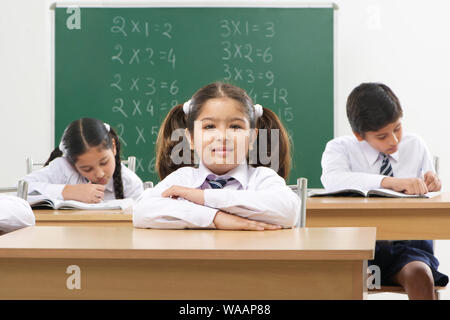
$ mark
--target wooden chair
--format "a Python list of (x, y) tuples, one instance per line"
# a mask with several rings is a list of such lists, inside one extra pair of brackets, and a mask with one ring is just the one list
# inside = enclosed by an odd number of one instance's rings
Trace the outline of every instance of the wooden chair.
[[(43, 162), (34, 162), (31, 157), (27, 157), (29, 158), (26, 158), (26, 170), (27, 174), (31, 173), (34, 169), (35, 167), (39, 167), (39, 168), (43, 167), (45, 163)], [(129, 156), (127, 160), (122, 160), (121, 162), (126, 165), (131, 171), (135, 172), (136, 166), (136, 157), (132, 156)]]

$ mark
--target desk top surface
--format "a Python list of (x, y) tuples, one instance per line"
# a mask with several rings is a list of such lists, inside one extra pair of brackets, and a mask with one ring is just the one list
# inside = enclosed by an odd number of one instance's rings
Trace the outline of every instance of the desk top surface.
[(394, 198), (376, 197), (372, 198), (356, 197), (315, 197), (307, 199), (307, 210), (322, 209), (420, 209), (446, 209), (450, 209), (450, 192), (444, 192), (433, 198), (425, 199), (427, 198)]
[(111, 210), (88, 210), (68, 209), (64, 210), (42, 209), (33, 209), (34, 214), (37, 221), (127, 221), (132, 222), (132, 213), (128, 211), (124, 211), (119, 209)]
[[(419, 209), (450, 209), (450, 192), (445, 192), (440, 195), (430, 199), (418, 198), (375, 198), (353, 197), (316, 197), (307, 199), (307, 210), (326, 209)], [(37, 221), (125, 221), (132, 222), (132, 213), (119, 210), (61, 210), (35, 209), (34, 211)]]
[(139, 229), (126, 226), (116, 227), (44, 226), (33, 226), (0, 236), (0, 258), (44, 258), (115, 259), (208, 259), (275, 260), (349, 260), (372, 259), (375, 245), (376, 229), (371, 227), (357, 228), (316, 228), (288, 229), (273, 231), (234, 231), (212, 230), (169, 230)]

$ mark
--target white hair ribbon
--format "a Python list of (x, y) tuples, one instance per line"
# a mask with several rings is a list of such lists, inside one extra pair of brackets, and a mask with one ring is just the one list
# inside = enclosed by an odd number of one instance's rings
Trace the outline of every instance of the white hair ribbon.
[(191, 110), (192, 106), (192, 104), (191, 100), (189, 100), (183, 104), (183, 110), (186, 115), (188, 115)]
[(106, 123), (104, 123), (104, 125), (107, 131), (110, 132), (110, 125)]
[(263, 114), (263, 107), (259, 104), (255, 104), (257, 105), (254, 105), (255, 110), (255, 114), (256, 118), (258, 118), (262, 116)]
[[(192, 108), (192, 104), (191, 100), (189, 100), (183, 104), (183, 110), (186, 115), (188, 115), (190, 112)], [(257, 105), (254, 105), (255, 110), (255, 114), (256, 118), (258, 118), (262, 116), (263, 112), (263, 107), (259, 104), (255, 104)]]

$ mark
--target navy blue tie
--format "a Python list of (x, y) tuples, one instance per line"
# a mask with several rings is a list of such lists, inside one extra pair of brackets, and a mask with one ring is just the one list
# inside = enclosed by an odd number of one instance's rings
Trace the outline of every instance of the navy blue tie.
[(208, 182), (212, 189), (221, 189), (230, 181), (234, 180), (234, 178), (222, 179), (217, 179), (215, 180), (206, 178), (207, 182)]
[(390, 163), (389, 158), (386, 154), (382, 153), (383, 159), (382, 164), (380, 170), (380, 174), (383, 175), (393, 177), (393, 172), (392, 167)]

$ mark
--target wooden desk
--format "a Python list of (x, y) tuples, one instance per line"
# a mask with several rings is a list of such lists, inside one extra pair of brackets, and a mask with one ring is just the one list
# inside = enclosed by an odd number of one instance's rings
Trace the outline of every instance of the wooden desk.
[[(208, 230), (162, 230), (134, 229), (130, 227), (82, 227), (78, 226), (50, 227), (35, 226), (19, 230), (0, 237), (0, 299), (165, 299), (169, 300), (190, 299), (359, 299), (365, 298), (367, 260), (373, 258), (376, 234), (375, 228), (334, 228), (290, 229), (275, 231), (255, 232)], [(66, 283), (71, 274), (66, 274), (67, 267), (73, 265), (80, 266), (81, 289), (67, 289)]]
[(122, 210), (59, 210), (35, 209), (33, 211), (35, 215), (37, 226), (132, 226), (132, 213), (128, 211), (126, 212)]
[(371, 226), (377, 228), (377, 239), (388, 240), (450, 239), (450, 193), (447, 192), (430, 199), (424, 199), (412, 198), (408, 199), (388, 198), (331, 197), (325, 197), (307, 198), (306, 227), (358, 227)]

